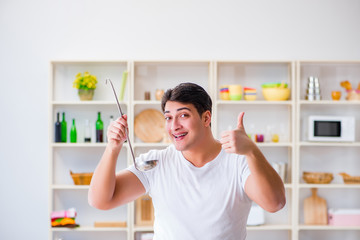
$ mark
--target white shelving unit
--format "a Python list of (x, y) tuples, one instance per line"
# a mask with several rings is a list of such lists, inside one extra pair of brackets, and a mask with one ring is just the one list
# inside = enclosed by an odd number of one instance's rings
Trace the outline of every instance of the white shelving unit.
[[(326, 226), (314, 226), (304, 225), (303, 212), (303, 199), (311, 195), (310, 188), (318, 188), (318, 195), (326, 199), (328, 208), (359, 208), (360, 197), (359, 192), (360, 185), (348, 185), (343, 183), (342, 179), (337, 173), (344, 172), (355, 175), (359, 174), (360, 164), (358, 157), (360, 153), (360, 131), (359, 127), (360, 121), (360, 101), (345, 101), (346, 92), (340, 85), (340, 81), (349, 80), (355, 88), (360, 78), (360, 62), (352, 61), (299, 61), (297, 65), (297, 130), (296, 134), (297, 138), (297, 142), (296, 177), (297, 181), (296, 193), (298, 201), (298, 239), (340, 239), (359, 239), (360, 235), (360, 227)], [(349, 115), (354, 116), (356, 120), (356, 137), (355, 142), (351, 143), (333, 142), (328, 143), (320, 142), (310, 142), (306, 140), (307, 124), (306, 120), (309, 115), (336, 115), (340, 116)], [(329, 184), (306, 184), (302, 179), (302, 171), (327, 172), (331, 172), (334, 176), (334, 180)], [(318, 77), (320, 82), (321, 96), (321, 101), (309, 101), (305, 99), (306, 89), (306, 85), (310, 76)], [(342, 96), (339, 102), (331, 100), (331, 91), (342, 91)]]
[[(357, 129), (357, 138), (355, 143), (309, 143), (304, 136), (303, 118), (314, 111), (327, 113), (344, 109), (349, 113), (360, 108), (360, 103), (343, 101), (333, 102), (329, 95), (332, 88), (326, 86), (323, 91), (324, 100), (316, 102), (309, 102), (304, 99), (306, 78), (311, 74), (319, 77), (321, 85), (325, 85), (323, 81), (335, 82), (339, 91), (339, 83), (347, 73), (351, 75), (351, 79), (360, 79), (360, 62), (330, 62), (260, 61), (52, 61), (51, 65), (50, 88), (49, 129), (52, 129), (49, 141), (50, 178), (49, 183), (49, 210), (53, 211), (75, 207), (78, 211), (76, 222), (81, 225), (78, 229), (49, 228), (49, 239), (101, 239), (138, 240), (141, 233), (154, 231), (152, 227), (137, 226), (135, 222), (135, 204), (131, 203), (110, 211), (102, 211), (91, 208), (87, 202), (88, 186), (77, 186), (73, 185), (69, 172), (89, 172), (94, 170), (105, 148), (106, 143), (83, 143), (82, 129), (84, 120), (89, 118), (95, 124), (98, 110), (102, 113), (102, 118), (106, 127), (110, 115), (118, 116), (118, 111), (110, 87), (105, 85), (105, 78), (111, 78), (116, 89), (120, 90), (122, 73), (126, 69), (129, 73), (125, 97), (121, 104), (129, 118), (130, 136), (136, 156), (151, 149), (164, 149), (169, 143), (143, 143), (134, 133), (134, 119), (142, 110), (153, 108), (161, 111), (160, 103), (154, 96), (156, 89), (166, 90), (182, 82), (194, 82), (204, 87), (213, 99), (213, 112), (212, 129), (215, 137), (219, 138), (221, 132), (236, 126), (238, 112), (245, 111), (244, 124), (248, 134), (267, 134), (267, 130), (270, 126), (273, 132), (280, 134), (280, 141), (276, 143), (265, 141), (257, 144), (270, 162), (283, 162), (287, 164), (287, 175), (285, 181), (287, 203), (284, 209), (274, 214), (265, 213), (266, 224), (262, 226), (248, 227), (248, 239), (306, 240), (318, 238), (337, 239), (338, 232), (346, 235), (348, 239), (359, 239), (360, 227), (305, 226), (303, 220), (302, 201), (310, 191), (311, 186), (319, 188), (319, 195), (330, 196), (329, 206), (340, 207), (334, 203), (338, 194), (350, 193), (355, 200), (346, 202), (358, 208), (359, 196), (355, 194), (359, 191), (360, 185), (345, 185), (338, 181), (325, 185), (315, 185), (305, 184), (301, 179), (302, 170), (316, 170), (321, 166), (320, 159), (314, 166), (307, 159), (311, 152), (321, 158), (321, 153), (318, 149), (326, 149), (334, 156), (345, 149), (349, 154), (347, 170), (359, 168), (360, 162), (354, 158), (360, 154), (360, 128)], [(81, 102), (78, 98), (76, 89), (72, 88), (72, 83), (77, 73), (86, 71), (97, 76), (99, 81), (93, 101)], [(72, 117), (76, 119), (79, 143), (54, 143), (54, 127), (56, 112), (65, 112), (69, 132)], [(225, 101), (220, 99), (219, 94), (220, 86), (230, 84), (240, 84), (244, 87), (252, 87), (258, 89), (256, 101)], [(282, 82), (287, 83), (291, 90), (291, 98), (286, 101), (265, 101), (262, 96), (261, 85), (266, 82)], [(127, 228), (93, 228), (93, 222), (100, 221), (127, 221)], [(132, 163), (131, 155), (126, 146), (120, 154), (117, 169), (125, 168)], [(333, 159), (325, 167), (337, 171), (338, 164), (333, 164)], [(151, 92), (151, 100), (144, 100), (145, 91)], [(360, 110), (356, 114), (356, 125), (360, 125)], [(332, 77), (333, 72), (344, 75)]]

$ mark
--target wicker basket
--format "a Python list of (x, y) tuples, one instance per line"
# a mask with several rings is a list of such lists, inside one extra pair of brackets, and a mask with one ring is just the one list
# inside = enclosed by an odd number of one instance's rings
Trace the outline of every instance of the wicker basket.
[(93, 173), (73, 173), (70, 169), (70, 174), (73, 180), (75, 185), (90, 185), (91, 180)]
[(306, 183), (317, 184), (326, 184), (330, 183), (333, 179), (333, 175), (332, 173), (320, 172), (303, 172), (303, 179), (304, 179)]
[(343, 172), (338, 174), (341, 175), (343, 178), (344, 183), (347, 184), (360, 184), (360, 176), (351, 176), (348, 174)]

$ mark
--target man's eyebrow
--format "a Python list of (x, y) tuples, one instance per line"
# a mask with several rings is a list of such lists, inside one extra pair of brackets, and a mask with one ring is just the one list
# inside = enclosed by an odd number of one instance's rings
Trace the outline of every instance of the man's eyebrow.
[[(178, 109), (175, 111), (187, 110), (191, 112), (191, 109), (186, 107), (183, 107)], [(170, 111), (164, 111), (164, 115), (166, 113), (170, 113)]]

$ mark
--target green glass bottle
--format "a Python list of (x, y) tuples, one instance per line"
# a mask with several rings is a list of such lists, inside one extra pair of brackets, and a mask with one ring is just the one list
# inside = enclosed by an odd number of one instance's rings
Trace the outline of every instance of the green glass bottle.
[(76, 143), (77, 141), (77, 133), (75, 123), (75, 119), (72, 119), (72, 124), (70, 132), (70, 142), (72, 143)]
[(61, 142), (67, 142), (67, 123), (65, 119), (65, 112), (62, 113), (61, 129)]
[(98, 118), (96, 122), (96, 142), (103, 142), (103, 121), (101, 119), (101, 114), (102, 113), (98, 112)]

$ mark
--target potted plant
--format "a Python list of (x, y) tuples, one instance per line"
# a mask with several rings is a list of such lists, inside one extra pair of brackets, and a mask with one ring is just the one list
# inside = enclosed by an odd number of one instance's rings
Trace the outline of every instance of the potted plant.
[(93, 99), (94, 91), (96, 88), (97, 80), (96, 76), (88, 74), (90, 73), (88, 72), (84, 72), (84, 74), (80, 73), (79, 72), (76, 76), (76, 78), (73, 83), (73, 87), (78, 89), (78, 94), (80, 98), (80, 100), (84, 101), (85, 100), (91, 100)]

